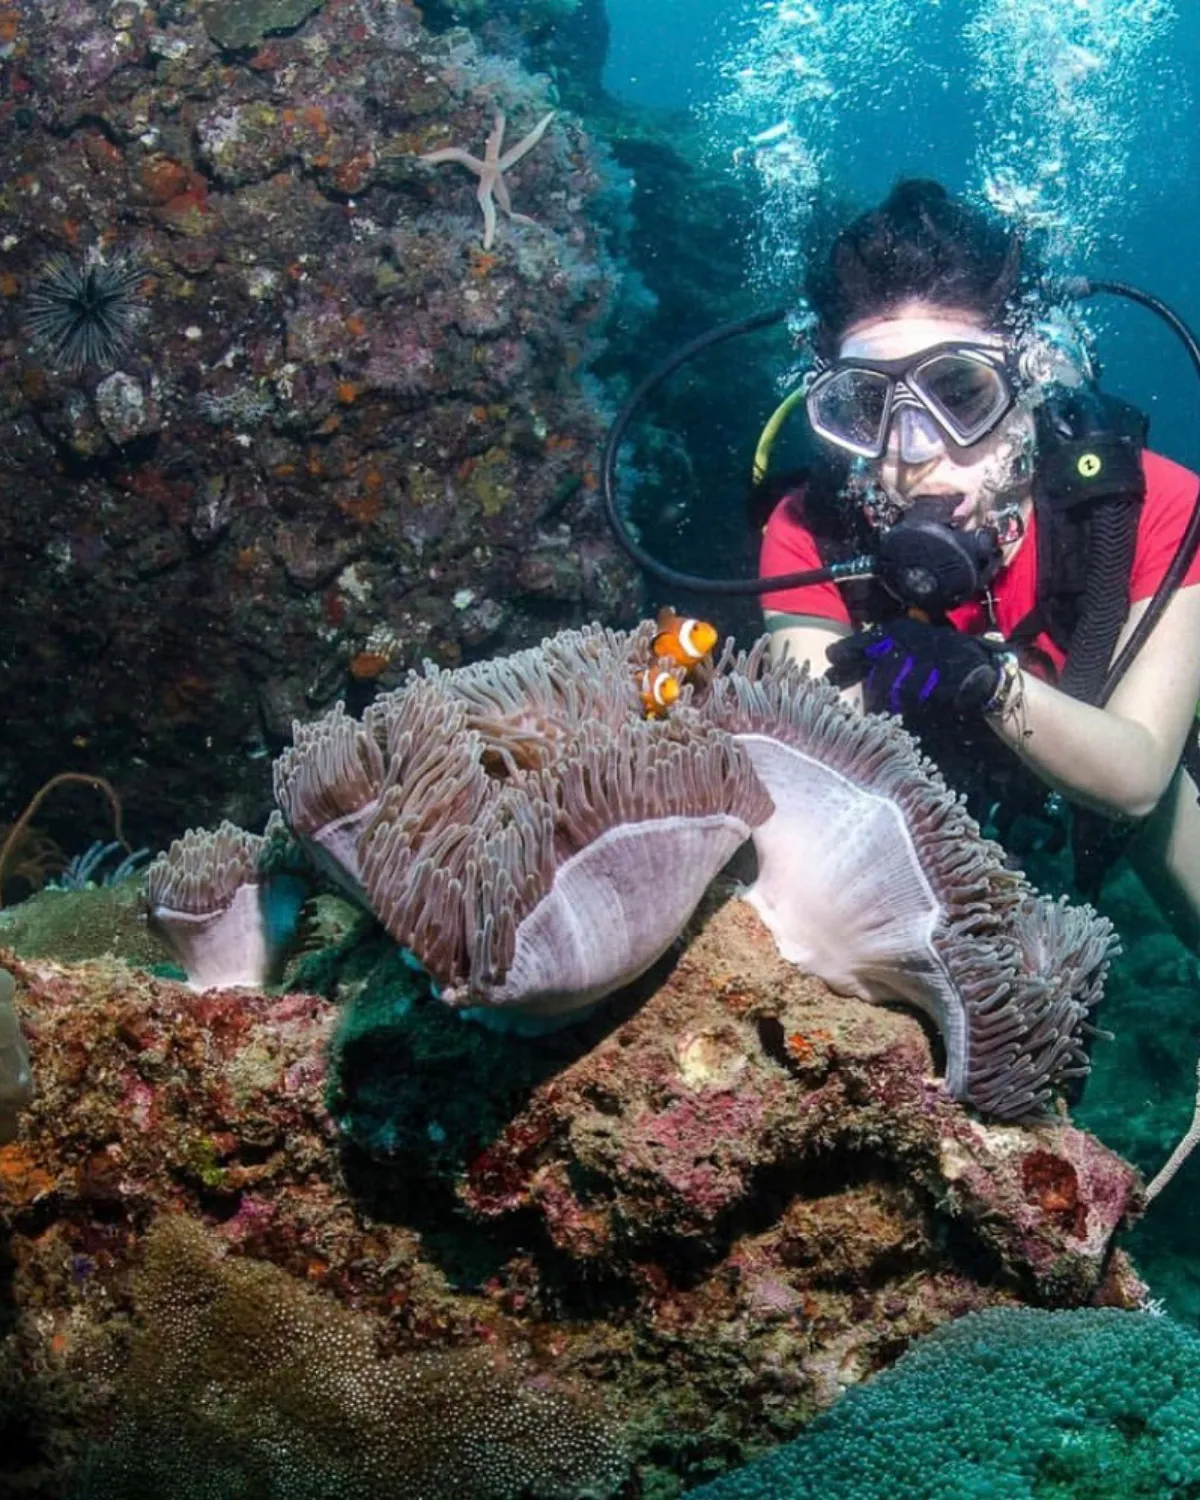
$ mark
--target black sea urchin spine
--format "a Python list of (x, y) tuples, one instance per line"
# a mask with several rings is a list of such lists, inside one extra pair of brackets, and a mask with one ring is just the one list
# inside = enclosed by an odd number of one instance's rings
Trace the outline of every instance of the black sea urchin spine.
[(137, 256), (122, 253), (107, 261), (96, 258), (80, 262), (61, 254), (50, 257), (31, 287), (25, 301), (24, 325), (36, 351), (54, 365), (75, 374), (87, 366), (112, 367), (129, 346), (145, 308), (140, 289), (147, 273)]

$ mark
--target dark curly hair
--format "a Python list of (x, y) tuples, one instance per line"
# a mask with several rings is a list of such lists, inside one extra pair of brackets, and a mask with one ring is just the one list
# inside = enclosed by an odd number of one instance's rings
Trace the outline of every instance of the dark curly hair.
[(826, 255), (813, 257), (804, 292), (818, 319), (817, 346), (822, 354), (832, 354), (845, 331), (857, 322), (885, 314), (913, 298), (975, 313), (989, 322), (1000, 321), (1024, 283), (1040, 279), (1023, 238), (987, 212), (949, 194), (941, 184), (924, 178), (900, 181), (881, 205), (859, 216), (836, 233)]

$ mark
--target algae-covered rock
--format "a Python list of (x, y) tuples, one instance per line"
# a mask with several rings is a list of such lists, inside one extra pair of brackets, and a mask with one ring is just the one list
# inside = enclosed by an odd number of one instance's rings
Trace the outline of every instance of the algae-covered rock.
[(288, 31), (298, 26), (320, 7), (322, 0), (225, 0), (205, 7), (203, 12), (204, 24), (213, 40), (229, 51), (255, 46), (269, 34)]
[(173, 958), (164, 943), (149, 929), (140, 902), (141, 881), (69, 891), (48, 887), (18, 905), (0, 911), (0, 944), (25, 959), (50, 958), (69, 963), (104, 957), (117, 957), (137, 966), (150, 967), (171, 963)]
[[(202, 995), (107, 960), (77, 964), (11, 958), (38, 1088), (0, 1162), (0, 1238), (7, 1254), (9, 1320), (0, 1318), (0, 1492), (47, 1500), (70, 1495), (63, 1466), (98, 1441), (109, 1495), (139, 1496), (123, 1467), (157, 1480), (178, 1454), (195, 1456), (188, 1494), (272, 1496), (270, 1485), (223, 1483), (235, 1436), (258, 1424), (250, 1465), (307, 1455), (310, 1475), (360, 1464), (347, 1445), (345, 1388), (316, 1362), (345, 1349), (370, 1383), (402, 1376), (412, 1355), (525, 1360), (538, 1384), (602, 1391), (620, 1420), (639, 1494), (668, 1500), (795, 1433), (850, 1385), (895, 1360), (910, 1340), (971, 1309), (1017, 1303), (1048, 1307), (1134, 1303), (1145, 1293), (1113, 1235), (1139, 1201), (1135, 1173), (1085, 1133), (1058, 1119), (1033, 1127), (984, 1125), (943, 1093), (918, 1019), (834, 995), (780, 958), (755, 912), (719, 888), (685, 951), (580, 1025), (537, 1039), (504, 1035), (466, 1024), (431, 992), (428, 978), (378, 932), (354, 939), (351, 910), (319, 912), (308, 938), (333, 945), (307, 955), (327, 995), (217, 990)], [(375, 1382), (376, 1454), (393, 1453), (393, 1395)], [(257, 1358), (267, 1304), (288, 1314), (278, 1357)], [(166, 1256), (175, 1270), (148, 1303), (137, 1280)], [(168, 1215), (187, 1215), (197, 1233), (165, 1243), (153, 1230)], [(235, 1347), (225, 1313), (240, 1307), (251, 1319)], [(164, 1309), (192, 1320), (186, 1337), (164, 1323)], [(463, 1482), (458, 1495), (491, 1493)]]

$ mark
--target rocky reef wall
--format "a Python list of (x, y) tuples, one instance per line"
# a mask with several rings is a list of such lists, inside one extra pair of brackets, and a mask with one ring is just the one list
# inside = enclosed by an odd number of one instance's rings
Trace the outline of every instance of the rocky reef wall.
[[(577, 116), (559, 110), (555, 84), (458, 28), (434, 36), (413, 7), (390, 0), (142, 6), (24, 0), (0, 6), (0, 526), (0, 629), (8, 644), (9, 733), (0, 747), (0, 793), (14, 811), (52, 769), (97, 770), (127, 790), (135, 767), (152, 766), (126, 809), (139, 842), (164, 842), (177, 828), (177, 807), (254, 824), (268, 806), (267, 758), (291, 725), (343, 693), (362, 701), (424, 657), (450, 666), (479, 652), (527, 644), (558, 625), (628, 615), (638, 591), (597, 514), (595, 461), (608, 410), (602, 387), (588, 376), (621, 283), (619, 185)], [(545, 133), (505, 178), (518, 221), (504, 215), (490, 244), (470, 170), (419, 158), (450, 147), (480, 158), (502, 112), (507, 152), (553, 111)]]
[[(686, 947), (588, 1022), (543, 1038), (502, 1036), (461, 1021), (388, 942), (364, 943), (330, 897), (287, 994), (196, 993), (110, 960), (73, 965), (9, 958), (38, 1088), (14, 1141), (0, 1150), (0, 1224), (3, 1236), (0, 1432), (8, 1481), (30, 1496), (61, 1496), (73, 1465), (111, 1476), (136, 1450), (141, 1468), (178, 1464), (136, 1396), (154, 1370), (156, 1308), (183, 1319), (193, 1352), (217, 1340), (246, 1360), (255, 1339), (316, 1339), (336, 1390), (423, 1389), (421, 1359), (457, 1359), (488, 1400), (550, 1402), (504, 1441), (538, 1448), (469, 1492), (675, 1496), (793, 1433), (850, 1385), (892, 1362), (913, 1338), (969, 1310), (999, 1305), (1133, 1305), (1144, 1292), (1113, 1235), (1139, 1202), (1134, 1171), (1064, 1118), (1035, 1127), (985, 1125), (943, 1093), (930, 1037), (914, 1016), (838, 997), (779, 958), (756, 914), (718, 882)], [(237, 1454), (263, 1495), (291, 1494), (263, 1457), (279, 1427), (244, 1422), (248, 1399), (231, 1355), (204, 1402), (191, 1404), (191, 1453)], [(342, 1474), (335, 1441), (300, 1397), (282, 1407), (314, 1472)], [(462, 1437), (438, 1418), (409, 1494), (462, 1493), (441, 1459)], [(397, 1408), (365, 1395), (364, 1431), (392, 1431)], [(279, 1315), (262, 1324), (232, 1316), (250, 1289)], [(398, 1492), (355, 1471), (362, 1495)], [(395, 1378), (362, 1368), (367, 1347)]]

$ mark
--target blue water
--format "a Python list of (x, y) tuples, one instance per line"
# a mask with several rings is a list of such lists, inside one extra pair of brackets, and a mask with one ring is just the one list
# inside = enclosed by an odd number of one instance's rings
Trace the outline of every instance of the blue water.
[(654, 5), (641, 4), (638, 0), (610, 0), (607, 7), (611, 28), (611, 42), (604, 78), (606, 87), (619, 99), (658, 108), (683, 108), (702, 96), (708, 83), (703, 64), (712, 57), (715, 38), (721, 35), (721, 25), (737, 7), (715, 0), (664, 0)]
[[(806, 192), (812, 189), (866, 209), (900, 177), (931, 176), (1029, 229), (1056, 273), (1120, 279), (1164, 299), (1194, 330), (1200, 330), (1200, 273), (1193, 232), (1200, 223), (1200, 103), (1190, 82), (1200, 76), (1200, 8), (1183, 0), (957, 0), (946, 4), (890, 0), (838, 5), (832, 0), (661, 0), (607, 0), (613, 33), (605, 84), (621, 102), (655, 116), (666, 134), (705, 138), (712, 182), (728, 175), (748, 194), (744, 237), (754, 247), (748, 278), (764, 306), (796, 297), (803, 277)], [(1192, 1057), (1175, 1059), (1162, 1044), (1167, 1034), (1194, 1036), (1200, 973), (1196, 957), (1174, 941), (1130, 872), (1109, 880), (1103, 904), (1122, 937), (1126, 953), (1111, 975), (1103, 1021), (1114, 1037), (1097, 1047), (1093, 1080), (1077, 1118), (1152, 1175), (1187, 1124), (1193, 1104)], [(1151, 447), (1194, 468), (1200, 466), (1200, 378), (1177, 339), (1147, 311), (1105, 296), (1076, 308), (1096, 341), (1103, 387), (1136, 403), (1151, 418)], [(1130, 1245), (1153, 1290), (1178, 1317), (1200, 1318), (1197, 1197), (1184, 1186), (1158, 1204)], [(672, 546), (676, 565), (698, 565), (735, 547), (721, 490), (710, 470), (691, 516)], [(719, 431), (735, 474), (748, 458), (756, 435), (752, 411), (703, 415), (693, 431), (687, 402), (673, 416), (692, 441)]]
[[(1200, 327), (1200, 270), (1192, 233), (1200, 221), (1200, 106), (1187, 81), (1200, 75), (1200, 9), (1136, 4), (1126, 0), (1038, 0), (1037, 4), (986, 7), (971, 0), (906, 7), (878, 1), (841, 10), (864, 12), (864, 53), (857, 71), (850, 48), (830, 60), (837, 95), (801, 113), (804, 139), (828, 157), (824, 182), (867, 206), (899, 176), (933, 176), (956, 190), (980, 191), (979, 152), (995, 144), (1002, 127), (988, 114), (979, 46), (972, 49), (966, 27), (982, 16), (1059, 16), (1080, 59), (1061, 61), (1045, 97), (1004, 83), (1023, 123), (1044, 135), (1056, 125), (1078, 125), (1081, 112), (1093, 109), (1092, 127), (1101, 135), (1116, 122), (1129, 131), (1128, 154), (1116, 192), (1095, 181), (1095, 164), (1113, 149), (1105, 140), (1071, 138), (1065, 166), (1069, 212), (1096, 229), (1087, 257), (1060, 269), (1128, 280), (1165, 299), (1189, 322)], [(726, 89), (719, 72), (722, 61), (749, 59), (751, 38), (780, 6), (749, 0), (733, 5), (720, 0), (608, 0), (612, 37), (605, 82), (616, 98), (651, 109), (705, 111)], [(1092, 306), (1108, 388), (1136, 402), (1152, 419), (1152, 445), (1189, 465), (1200, 464), (1200, 385), (1174, 338), (1146, 314), (1110, 302)], [(873, 69), (870, 47), (873, 15), (906, 30), (901, 60)], [(1174, 14), (1163, 35), (1130, 63), (1120, 52), (1152, 11)], [(815, 55), (813, 26), (793, 28), (801, 54)], [(793, 6), (830, 19), (839, 8), (823, 3)], [(725, 170), (729, 153), (715, 142), (713, 171)], [(745, 114), (746, 135), (774, 121)], [(1069, 244), (1086, 243), (1087, 236), (1067, 236)]]

